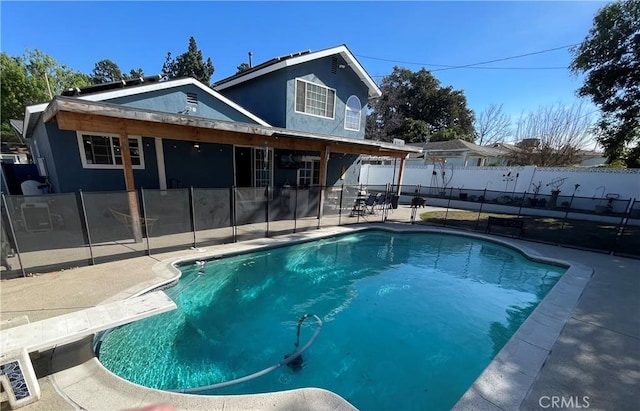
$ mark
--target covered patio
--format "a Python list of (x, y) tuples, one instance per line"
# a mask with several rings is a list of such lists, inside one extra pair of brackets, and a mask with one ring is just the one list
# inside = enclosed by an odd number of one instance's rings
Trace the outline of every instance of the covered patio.
[[(253, 124), (214, 120), (181, 114), (175, 114), (100, 102), (93, 102), (58, 96), (51, 101), (43, 113), (44, 123), (55, 123), (60, 130), (117, 134), (121, 151), (125, 187), (128, 194), (130, 219), (135, 238), (141, 241), (143, 219), (136, 194), (137, 185), (134, 176), (129, 144), (129, 136), (142, 136), (155, 137), (157, 150), (162, 151), (162, 139), (185, 141), (195, 144), (209, 143), (250, 147), (267, 150), (278, 149), (318, 153), (320, 158), (319, 179), (319, 187), (327, 186), (328, 159), (332, 153), (358, 155), (384, 156), (400, 159), (396, 187), (401, 187), (406, 160), (409, 155), (422, 152), (421, 148), (375, 141), (304, 132)], [(161, 189), (167, 189), (164, 175), (162, 153), (158, 153), (158, 172)], [(321, 189), (317, 215), (321, 217), (326, 194)]]

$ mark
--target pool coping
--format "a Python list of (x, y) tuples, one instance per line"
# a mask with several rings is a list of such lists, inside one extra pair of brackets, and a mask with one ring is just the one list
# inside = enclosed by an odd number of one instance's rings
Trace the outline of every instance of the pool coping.
[[(518, 251), (532, 260), (568, 268), (564, 274), (454, 406), (454, 410), (476, 409), (503, 410), (517, 409), (529, 393), (555, 342), (577, 304), (594, 271), (578, 262), (549, 258), (522, 244), (512, 244), (509, 240), (481, 234), (441, 228), (388, 223), (377, 223), (364, 226), (334, 227), (217, 246), (208, 249), (194, 249), (194, 253), (183, 257), (165, 259), (155, 264), (152, 269), (157, 278), (139, 284), (109, 298), (102, 303), (128, 298), (173, 285), (182, 275), (176, 266), (182, 263), (206, 259), (227, 257), (233, 255), (311, 241), (356, 232), (378, 230), (402, 233), (419, 232), (459, 235), (494, 242)], [(106, 369), (93, 354), (92, 339), (86, 339), (81, 342), (57, 349), (53, 354), (52, 363), (66, 361), (73, 352), (82, 353), (83, 362), (51, 375), (51, 380), (58, 393), (76, 407), (86, 409), (101, 409), (108, 397), (110, 406), (121, 402), (120, 408), (156, 403), (169, 402), (177, 408), (206, 409), (230, 407), (234, 409), (301, 408), (344, 410), (355, 409), (350, 403), (335, 393), (319, 388), (304, 388), (273, 393), (224, 396), (206, 396), (168, 392), (144, 387), (125, 380)]]

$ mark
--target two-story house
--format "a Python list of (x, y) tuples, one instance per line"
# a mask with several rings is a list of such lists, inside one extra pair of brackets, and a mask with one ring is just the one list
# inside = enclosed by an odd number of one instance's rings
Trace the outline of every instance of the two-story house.
[[(369, 99), (381, 97), (381, 91), (345, 45), (314, 52), (306, 51), (275, 58), (235, 75), (219, 81), (212, 85), (214, 89), (275, 127), (363, 140), (366, 121), (365, 107)], [(320, 152), (299, 152), (295, 153), (283, 153), (285, 159), (293, 160), (295, 170), (275, 175), (275, 185), (287, 182), (301, 186), (319, 185)], [(331, 185), (340, 183), (357, 184), (358, 167), (354, 167), (358, 154), (343, 154), (339, 159), (330, 160), (327, 184)], [(247, 148), (236, 147), (236, 165), (242, 164), (240, 153), (248, 157)], [(245, 176), (244, 185), (248, 184), (248, 176)], [(248, 164), (242, 167), (248, 169)]]
[(277, 58), (215, 83), (213, 89), (191, 78), (163, 81), (157, 77), (148, 77), (69, 90), (47, 103), (27, 107), (24, 124), (24, 136), (29, 143), (41, 174), (49, 179), (52, 192), (123, 190), (131, 191), (139, 188), (162, 189), (194, 186), (198, 188), (332, 185), (341, 184), (357, 184), (358, 170), (357, 158), (361, 154), (394, 156), (404, 160), (408, 154), (420, 149), (364, 139), (365, 107), (369, 99), (381, 96), (379, 88), (344, 45), (316, 52), (305, 52)]

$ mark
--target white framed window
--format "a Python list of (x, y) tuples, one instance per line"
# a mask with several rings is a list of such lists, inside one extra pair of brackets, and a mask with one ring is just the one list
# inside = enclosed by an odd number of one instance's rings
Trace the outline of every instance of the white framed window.
[(266, 162), (265, 161), (265, 149), (261, 148), (255, 148), (252, 150), (253, 156), (254, 173), (253, 186), (256, 187), (266, 187), (271, 186), (273, 167), (273, 149), (268, 147), (267, 151)]
[(345, 113), (344, 128), (347, 130), (356, 131), (360, 131), (361, 123), (361, 113), (362, 109), (360, 101), (358, 97), (354, 95), (349, 97), (345, 106)]
[(295, 88), (295, 112), (331, 119), (335, 118), (335, 90), (324, 86), (300, 79), (296, 79)]
[[(114, 134), (77, 131), (77, 137), (82, 164), (83, 168), (106, 169), (123, 169), (119, 136)], [(129, 136), (129, 147), (132, 166), (133, 169), (144, 169), (144, 157), (141, 137), (137, 136)]]
[(297, 185), (300, 187), (306, 187), (314, 185), (319, 185), (320, 181), (320, 158), (316, 157), (304, 156), (299, 163), (299, 166), (297, 176)]

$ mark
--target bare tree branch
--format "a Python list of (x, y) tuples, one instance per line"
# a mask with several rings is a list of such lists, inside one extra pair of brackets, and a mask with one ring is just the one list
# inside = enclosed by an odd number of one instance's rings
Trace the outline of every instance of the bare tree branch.
[(582, 103), (575, 103), (569, 107), (561, 104), (542, 107), (530, 113), (521, 115), (518, 121), (515, 133), (517, 150), (512, 153), (510, 158), (513, 163), (519, 165), (562, 166), (578, 164), (580, 151), (592, 142), (593, 119)]
[(512, 133), (511, 118), (502, 111), (503, 105), (490, 104), (475, 120), (474, 123), (475, 138), (479, 145), (496, 143), (500, 142), (504, 142), (507, 137)]

